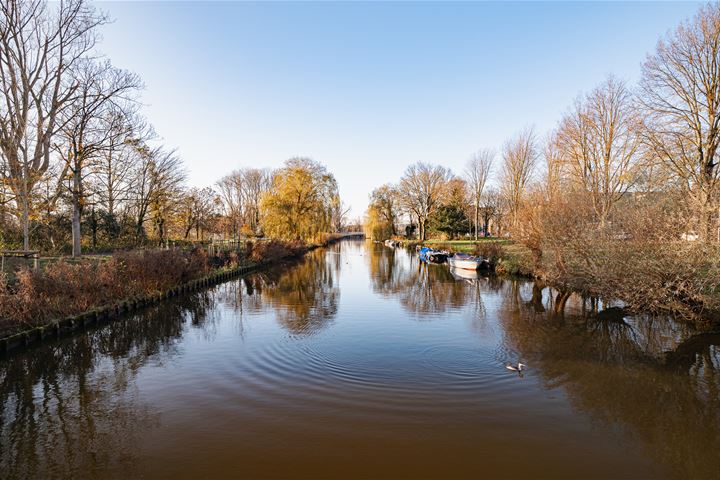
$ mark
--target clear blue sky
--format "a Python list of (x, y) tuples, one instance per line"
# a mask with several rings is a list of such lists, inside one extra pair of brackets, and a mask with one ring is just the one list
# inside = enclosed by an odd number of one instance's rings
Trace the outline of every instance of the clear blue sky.
[(504, 140), (526, 125), (534, 125), (541, 136), (548, 132), (577, 95), (590, 89), (611, 73), (634, 84), (639, 76), (641, 63), (660, 37), (698, 9), (699, 3), (294, 3), (102, 2), (97, 5), (114, 17), (114, 23), (104, 28), (101, 48), (117, 66), (139, 73), (147, 87), (143, 95), (146, 114), (168, 146), (177, 147), (189, 168), (191, 184), (201, 186), (211, 185), (225, 173), (243, 166), (279, 167), (291, 155), (309, 156), (325, 164), (337, 177), (342, 198), (353, 207), (352, 216), (365, 212), (369, 190), (385, 182), (397, 181), (409, 164), (419, 161), (439, 163), (461, 173), (468, 156), (481, 147), (499, 148)]

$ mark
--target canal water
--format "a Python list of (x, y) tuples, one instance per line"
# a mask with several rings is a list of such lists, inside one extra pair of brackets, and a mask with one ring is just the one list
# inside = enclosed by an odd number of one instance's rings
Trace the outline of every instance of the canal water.
[[(592, 314), (593, 305), (573, 296), (560, 312), (553, 291), (528, 281), (457, 274), (446, 266), (422, 264), (414, 253), (362, 241), (344, 241), (312, 253), (297, 263), (284, 265), (164, 303), (99, 328), (0, 358), (0, 477), (5, 478), (567, 478), (720, 478), (720, 339), (711, 335), (697, 337), (685, 326), (666, 320)], [(520, 361), (528, 366), (520, 373), (505, 368)]]

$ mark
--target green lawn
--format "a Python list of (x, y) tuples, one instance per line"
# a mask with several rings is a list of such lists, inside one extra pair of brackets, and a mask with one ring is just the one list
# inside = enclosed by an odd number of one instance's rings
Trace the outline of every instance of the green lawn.
[(498, 243), (504, 247), (513, 244), (512, 240), (504, 239), (494, 238), (482, 238), (477, 241), (473, 240), (446, 240), (434, 239), (426, 240), (423, 244), (434, 247), (446, 246), (455, 251), (461, 252), (472, 253), (474, 250), (476, 245), (487, 243)]
[(481, 245), (486, 245), (490, 243), (495, 243), (500, 245), (502, 250), (501, 261), (498, 265), (498, 271), (504, 273), (512, 274), (531, 275), (533, 270), (532, 261), (530, 252), (526, 247), (511, 240), (491, 237), (478, 240), (449, 240), (431, 239), (424, 242), (417, 242), (434, 248), (466, 253), (475, 253), (476, 246)]

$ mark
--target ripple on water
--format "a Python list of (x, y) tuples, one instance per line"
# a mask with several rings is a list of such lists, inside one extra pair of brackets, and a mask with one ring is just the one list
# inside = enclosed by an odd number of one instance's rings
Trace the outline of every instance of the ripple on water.
[[(444, 342), (436, 340), (433, 344), (391, 341), (387, 337), (380, 344), (392, 343), (396, 348), (386, 350), (373, 344), (351, 343), (333, 336), (317, 337), (286, 335), (245, 345), (222, 364), (213, 398), (232, 404), (232, 408), (261, 418), (290, 417), (297, 423), (309, 421), (303, 414), (321, 411), (337, 420), (357, 417), (379, 422), (405, 421), (440, 414), (448, 410), (473, 412), (479, 408), (479, 397), (499, 396), (503, 398), (512, 393), (517, 376), (510, 375), (498, 357), (501, 352), (449, 338)], [(511, 352), (502, 352), (503, 356), (511, 356)], [(404, 350), (396, 345), (405, 345)]]

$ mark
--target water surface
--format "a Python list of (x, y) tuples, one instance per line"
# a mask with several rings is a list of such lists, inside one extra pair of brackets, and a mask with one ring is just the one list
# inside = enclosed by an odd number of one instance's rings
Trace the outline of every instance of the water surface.
[[(597, 321), (590, 304), (571, 297), (562, 314), (555, 313), (554, 292), (528, 281), (491, 278), (468, 279), (454, 274), (445, 266), (424, 265), (410, 252), (361, 241), (343, 241), (328, 249), (315, 251), (297, 264), (282, 266), (165, 303), (102, 327), (0, 359), (0, 478), (720, 478), (719, 339), (713, 336), (693, 337), (689, 328), (668, 320), (619, 318)], [(529, 365), (522, 376), (504, 367), (519, 361)]]

